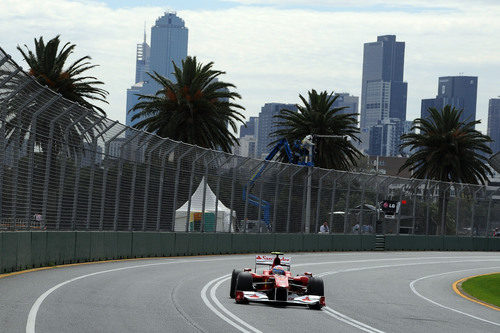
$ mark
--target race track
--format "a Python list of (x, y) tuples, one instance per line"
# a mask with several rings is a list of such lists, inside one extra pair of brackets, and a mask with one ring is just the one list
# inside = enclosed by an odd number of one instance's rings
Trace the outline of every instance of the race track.
[(253, 332), (441, 332), (500, 332), (500, 312), (469, 301), (457, 295), (452, 289), (452, 283), (460, 278), (476, 274), (500, 271), (499, 253), (473, 252), (351, 252), (347, 253), (320, 253), (292, 254), (292, 274), (302, 274), (307, 270), (324, 277), (327, 307), (320, 311), (310, 310), (306, 307), (276, 307), (263, 304), (237, 305), (228, 295), (230, 273), (233, 268), (253, 267), (254, 255), (212, 256), (121, 261), (60, 267), (0, 278), (0, 332)]

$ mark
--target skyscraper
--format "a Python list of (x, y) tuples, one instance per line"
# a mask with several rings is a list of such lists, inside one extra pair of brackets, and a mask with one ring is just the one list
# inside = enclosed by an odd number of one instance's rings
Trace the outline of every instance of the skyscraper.
[(403, 150), (400, 148), (401, 140), (401, 135), (411, 132), (412, 122), (410, 121), (403, 121), (397, 118), (387, 118), (380, 121), (376, 125), (369, 127), (369, 148), (367, 152), (369, 156), (393, 156), (408, 155), (410, 149)]
[(352, 96), (348, 93), (339, 93), (334, 95), (339, 95), (332, 105), (332, 107), (336, 108), (341, 107), (347, 107), (338, 113), (341, 114), (345, 114), (358, 113), (359, 97), (355, 96)]
[(259, 121), (257, 139), (257, 145), (256, 156), (260, 158), (263, 154), (265, 155), (269, 152), (272, 147), (269, 147), (269, 144), (275, 140), (275, 137), (271, 137), (271, 133), (281, 128), (275, 124), (278, 120), (273, 116), (280, 114), (281, 109), (286, 109), (296, 111), (298, 107), (294, 104), (274, 103), (267, 103), (261, 108), (261, 112), (259, 114)]
[(494, 153), (499, 152), (500, 150), (500, 95), (499, 98), (492, 98), (489, 100), (488, 117), (488, 124), (487, 133), (491, 138), (494, 141), (489, 144)]
[(245, 136), (257, 136), (259, 118), (257, 117), (250, 117), (248, 121), (246, 123), (246, 127), (243, 125), (240, 126), (240, 138), (242, 138)]
[(138, 45), (137, 49), (136, 64), (136, 82), (131, 88), (127, 90), (127, 119), (126, 124), (132, 126), (140, 120), (131, 121), (131, 117), (136, 113), (129, 113), (128, 111), (137, 104), (138, 100), (137, 94), (155, 94), (159, 87), (157, 83), (148, 77), (147, 72), (155, 72), (175, 82), (173, 63), (180, 67), (181, 61), (187, 57), (188, 31), (183, 20), (172, 12), (166, 12), (163, 16), (158, 18), (151, 30), (151, 47), (148, 46), (145, 37), (143, 43)]
[(476, 111), (477, 91), (478, 77), (474, 76), (447, 76), (438, 78), (438, 92), (436, 98), (432, 99), (423, 99), (421, 105), (421, 118), (428, 118), (428, 108), (431, 107), (441, 110), (444, 106), (449, 105), (458, 109), (463, 109), (461, 120), (475, 121), (476, 117)]
[[(380, 121), (389, 118), (395, 118), (405, 121), (406, 117), (407, 83), (403, 82), (404, 60), (405, 42), (396, 42), (396, 35), (377, 36), (377, 42), (364, 43), (363, 65), (360, 122), (360, 126), (362, 130), (377, 124)], [(368, 148), (369, 144), (365, 143), (362, 147)]]

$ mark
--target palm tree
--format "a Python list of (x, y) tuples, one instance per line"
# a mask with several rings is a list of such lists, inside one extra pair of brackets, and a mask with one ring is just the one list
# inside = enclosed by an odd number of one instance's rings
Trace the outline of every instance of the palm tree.
[(107, 90), (95, 86), (103, 85), (104, 83), (91, 76), (80, 76), (85, 72), (99, 65), (90, 65), (90, 55), (80, 58), (65, 68), (68, 58), (73, 52), (76, 45), (68, 42), (58, 51), (60, 42), (58, 35), (45, 44), (42, 37), (34, 40), (35, 46), (35, 54), (25, 44), (26, 52), (19, 46), (16, 47), (21, 53), (30, 68), (29, 73), (41, 84), (48, 87), (70, 101), (76, 102), (85, 107), (99, 112), (105, 114), (104, 110), (91, 102), (93, 101), (99, 101), (107, 103), (105, 99), (108, 94)]
[(187, 57), (182, 63), (182, 70), (173, 62), (176, 83), (157, 73), (147, 74), (160, 85), (160, 89), (153, 95), (139, 94), (139, 102), (129, 112), (140, 110), (131, 119), (142, 119), (133, 127), (155, 133), (160, 136), (212, 149), (220, 149), (226, 152), (230, 152), (232, 146), (238, 142), (234, 134), (228, 128), (229, 124), (235, 133), (237, 129), (237, 122), (243, 123), (244, 117), (238, 110), (245, 109), (231, 100), (242, 98), (238, 93), (232, 92), (227, 88), (235, 88), (233, 84), (221, 81), (216, 78), (226, 72), (212, 69), (213, 61), (205, 65), (198, 63), (196, 57)]
[(314, 162), (315, 166), (340, 170), (348, 170), (357, 164), (357, 160), (361, 157), (361, 152), (349, 141), (340, 137), (348, 137), (355, 141), (359, 142), (356, 113), (341, 113), (346, 107), (336, 108), (332, 106), (339, 95), (329, 94), (325, 91), (319, 93), (314, 89), (308, 92), (308, 100), (300, 94), (299, 97), (303, 105), (297, 105), (298, 111), (283, 109), (278, 116), (274, 116), (280, 120), (275, 125), (280, 128), (271, 135), (279, 138), (271, 144), (278, 142), (281, 138), (285, 138), (290, 142), (301, 140), (306, 136), (310, 134), (315, 135), (331, 135), (339, 137), (318, 137), (315, 141), (315, 151)]
[(480, 124), (480, 120), (467, 122), (459, 120), (463, 111), (450, 106), (446, 105), (441, 112), (435, 108), (429, 108), (430, 118), (419, 118), (415, 120), (412, 130), (419, 130), (419, 133), (410, 133), (400, 136), (403, 141), (401, 148), (409, 147), (412, 154), (399, 170), (409, 168), (413, 178), (429, 179), (447, 182), (458, 182), (474, 184), (484, 184), (490, 174), (492, 175), (491, 169), (487, 166), (487, 158), (492, 152), (487, 143), (492, 141), (489, 137), (474, 129), (475, 124)]
[(485, 184), (488, 175), (492, 175), (491, 169), (486, 165), (487, 155), (491, 154), (491, 150), (487, 144), (491, 139), (473, 128), (481, 121), (464, 121), (460, 120), (463, 110), (459, 110), (447, 104), (441, 111), (434, 108), (428, 108), (429, 118), (419, 118), (415, 120), (412, 130), (419, 130), (419, 133), (408, 133), (401, 136), (402, 141), (401, 148), (410, 147), (411, 155), (399, 170), (409, 169), (413, 178), (428, 179), (441, 181), (438, 186), (439, 196), (438, 207), (438, 217), (441, 221), (441, 233), (445, 234), (445, 228), (452, 232), (456, 229), (452, 224), (446, 222), (449, 197), (448, 185), (444, 182), (455, 182), (475, 184)]

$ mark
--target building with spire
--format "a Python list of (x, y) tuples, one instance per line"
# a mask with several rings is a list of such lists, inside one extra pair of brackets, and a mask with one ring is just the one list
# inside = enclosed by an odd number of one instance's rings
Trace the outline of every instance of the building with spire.
[(144, 38), (143, 43), (137, 45), (136, 56), (136, 69), (135, 82), (131, 88), (127, 89), (127, 110), (126, 123), (129, 127), (135, 125), (140, 119), (132, 120), (134, 113), (128, 111), (136, 105), (138, 101), (138, 94), (154, 95), (160, 86), (146, 74), (155, 72), (166, 77), (170, 80), (175, 81), (173, 62), (180, 67), (182, 60), (187, 57), (188, 34), (188, 30), (185, 26), (185, 22), (174, 12), (166, 12), (163, 16), (159, 17), (151, 29), (151, 47), (146, 43), (146, 32), (144, 32)]
[[(360, 120), (361, 133), (369, 133), (370, 127), (378, 125), (380, 121), (391, 118), (406, 121), (407, 83), (403, 81), (404, 64), (405, 42), (396, 42), (396, 35), (377, 36), (377, 42), (364, 43), (362, 83)], [(368, 137), (366, 135), (361, 148), (366, 151), (370, 145)]]

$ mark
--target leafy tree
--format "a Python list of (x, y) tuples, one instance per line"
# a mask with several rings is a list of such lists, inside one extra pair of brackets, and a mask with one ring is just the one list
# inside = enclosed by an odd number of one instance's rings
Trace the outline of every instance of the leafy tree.
[(104, 110), (91, 102), (93, 101), (99, 101), (107, 103), (105, 99), (108, 94), (107, 90), (97, 87), (105, 83), (92, 76), (81, 76), (87, 71), (98, 66), (90, 64), (91, 57), (87, 56), (80, 58), (65, 68), (69, 57), (73, 52), (76, 45), (68, 42), (59, 50), (60, 41), (58, 35), (45, 44), (43, 37), (34, 40), (35, 46), (35, 54), (25, 44), (26, 52), (19, 46), (17, 48), (21, 53), (30, 68), (29, 73), (41, 84), (48, 87), (70, 101), (76, 102), (89, 109), (105, 114)]
[(303, 105), (297, 105), (298, 112), (291, 110), (283, 109), (278, 116), (274, 116), (280, 120), (275, 124), (281, 128), (277, 130), (271, 135), (279, 138), (271, 144), (276, 144), (281, 138), (285, 138), (291, 143), (297, 140), (301, 140), (309, 134), (316, 135), (334, 135), (339, 137), (319, 137), (315, 139), (315, 153), (314, 160), (315, 166), (332, 169), (343, 170), (348, 170), (357, 164), (357, 160), (360, 158), (361, 154), (351, 142), (341, 137), (348, 137), (355, 141), (359, 142), (356, 113), (343, 114), (341, 112), (345, 107), (336, 108), (332, 106), (339, 95), (329, 94), (325, 91), (319, 93), (314, 89), (308, 92), (308, 100), (301, 95), (298, 95)]
[(229, 124), (235, 133), (237, 129), (237, 122), (243, 123), (244, 117), (239, 111), (245, 108), (232, 101), (241, 97), (238, 93), (232, 92), (227, 88), (235, 88), (233, 84), (217, 80), (217, 78), (226, 72), (212, 69), (213, 61), (205, 65), (198, 62), (196, 57), (187, 57), (182, 63), (181, 69), (174, 62), (175, 83), (157, 73), (147, 74), (160, 85), (160, 89), (153, 95), (139, 94), (139, 102), (128, 112), (141, 110), (132, 117), (132, 120), (141, 119), (134, 127), (151, 132), (155, 132), (157, 135), (208, 148), (215, 149), (219, 148), (226, 152), (230, 152), (233, 145), (237, 143), (237, 138), (228, 128)]
[(480, 120), (474, 121), (461, 121), (460, 117), (463, 111), (447, 105), (440, 111), (435, 108), (429, 108), (429, 118), (419, 118), (415, 120), (412, 130), (419, 130), (419, 133), (409, 133), (402, 135), (402, 148), (409, 147), (412, 154), (400, 169), (400, 172), (408, 167), (412, 174), (412, 178), (429, 179), (447, 182), (458, 182), (474, 184), (484, 184), (490, 174), (492, 176), (491, 170), (487, 165), (487, 156), (492, 152), (487, 143), (492, 141), (489, 137), (474, 129), (475, 124), (480, 124)]
[(484, 184), (492, 173), (486, 163), (487, 159), (486, 155), (492, 154), (487, 143), (492, 140), (473, 128), (481, 121), (464, 121), (460, 120), (463, 110), (459, 110), (447, 104), (443, 109), (428, 108), (429, 118), (419, 118), (415, 120), (412, 130), (419, 130), (419, 133), (409, 133), (402, 135), (402, 148), (409, 147), (412, 154), (399, 170), (409, 168), (412, 178), (429, 179), (443, 181), (439, 185), (438, 218), (441, 222), (441, 233), (446, 232), (447, 220), (447, 214), (449, 198), (448, 184), (443, 182), (469, 183), (474, 184)]

